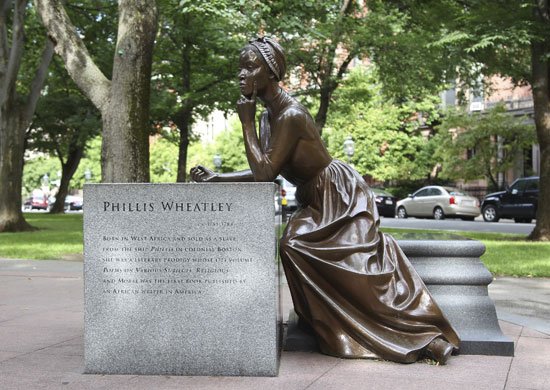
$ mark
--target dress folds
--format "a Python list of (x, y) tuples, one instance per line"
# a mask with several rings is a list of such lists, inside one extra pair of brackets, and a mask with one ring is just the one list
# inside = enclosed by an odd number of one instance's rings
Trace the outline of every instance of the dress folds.
[(384, 359), (407, 363), (413, 362), (422, 356), (424, 348), (437, 337), (441, 337), (458, 348), (459, 338), (431, 296), (423, 282), (393, 238), (379, 231), (379, 218), (373, 193), (358, 173), (342, 161), (334, 160), (313, 179), (297, 188), (297, 199), (301, 206), (292, 216), (283, 235), (280, 245), (281, 258), (294, 303), (294, 307), (301, 320), (313, 329), (322, 352), (334, 356), (350, 358), (369, 357), (373, 353)]

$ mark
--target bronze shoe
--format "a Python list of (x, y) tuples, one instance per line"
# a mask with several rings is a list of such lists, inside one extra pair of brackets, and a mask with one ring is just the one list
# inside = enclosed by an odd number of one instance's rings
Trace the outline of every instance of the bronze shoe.
[(427, 357), (436, 361), (441, 365), (445, 365), (447, 361), (451, 355), (453, 351), (453, 346), (442, 338), (436, 338), (425, 348), (425, 353)]

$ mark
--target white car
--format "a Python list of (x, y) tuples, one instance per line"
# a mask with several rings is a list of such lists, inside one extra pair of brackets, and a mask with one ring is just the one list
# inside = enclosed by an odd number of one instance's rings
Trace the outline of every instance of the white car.
[(432, 186), (428, 186), (420, 189), (406, 198), (397, 202), (396, 209), (396, 214), (398, 218), (417, 217), (432, 217), (438, 221), (447, 217), (458, 217), (465, 220), (473, 220), (480, 215), (480, 203), (478, 199), (469, 195), (463, 191), (452, 187)]

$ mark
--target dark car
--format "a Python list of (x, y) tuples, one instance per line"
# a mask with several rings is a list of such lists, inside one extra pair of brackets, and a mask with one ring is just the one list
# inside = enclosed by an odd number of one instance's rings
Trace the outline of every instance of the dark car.
[(518, 178), (506, 191), (497, 192), (486, 195), (482, 203), (482, 214), (485, 221), (490, 222), (496, 222), (501, 218), (513, 218), (516, 223), (530, 223), (533, 218), (536, 218), (536, 213), (538, 204), (539, 184), (539, 177)]
[(375, 200), (379, 215), (386, 217), (395, 217), (395, 209), (397, 198), (390, 193), (382, 189), (378, 188), (371, 188), (371, 189), (375, 196)]
[(83, 206), (83, 200), (82, 198), (77, 196), (67, 195), (65, 199), (65, 210), (74, 210), (78, 211), (82, 210)]

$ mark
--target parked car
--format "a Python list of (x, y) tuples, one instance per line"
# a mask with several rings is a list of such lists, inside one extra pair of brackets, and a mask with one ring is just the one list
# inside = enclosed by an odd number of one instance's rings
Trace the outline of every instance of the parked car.
[(33, 195), (25, 199), (23, 206), (24, 210), (30, 210), (34, 209), (47, 210), (48, 206), (48, 200), (46, 196), (45, 195), (33, 194)]
[(79, 197), (80, 196), (67, 195), (65, 199), (65, 210), (73, 210), (78, 211), (82, 210), (83, 206), (83, 198)]
[(539, 176), (520, 178), (513, 182), (511, 186), (505, 191), (496, 192), (486, 195), (482, 202), (482, 214), (485, 221), (490, 222), (498, 222), (500, 218), (513, 218), (516, 223), (529, 223), (535, 218), (538, 204), (539, 186)]
[[(67, 211), (78, 211), (82, 210), (83, 204), (83, 198), (78, 196), (68, 195), (65, 198), (64, 206), (64, 210)], [(49, 199), (49, 209), (51, 209), (55, 203), (56, 199), (53, 195)]]
[(480, 213), (479, 200), (463, 191), (452, 187), (432, 186), (428, 186), (420, 189), (406, 198), (397, 202), (396, 210), (398, 218), (417, 217), (432, 217), (438, 221), (447, 217), (458, 217), (465, 220), (474, 220)]
[(278, 176), (274, 182), (280, 185), (280, 190), (278, 194), (276, 194), (275, 198), (276, 212), (281, 212), (281, 206), (285, 206), (287, 211), (293, 211), (297, 209), (297, 202), (295, 196), (296, 186), (291, 183), (281, 176)]
[(397, 197), (393, 196), (392, 194), (388, 192), (383, 189), (377, 188), (371, 188), (371, 189), (375, 196), (375, 200), (379, 215), (386, 217), (391, 217), (391, 218), (395, 217), (395, 210), (397, 201)]

